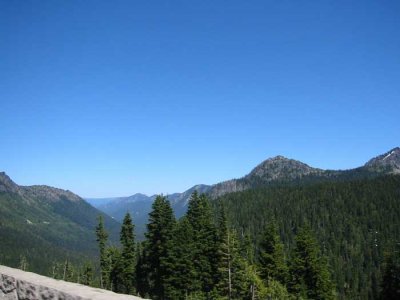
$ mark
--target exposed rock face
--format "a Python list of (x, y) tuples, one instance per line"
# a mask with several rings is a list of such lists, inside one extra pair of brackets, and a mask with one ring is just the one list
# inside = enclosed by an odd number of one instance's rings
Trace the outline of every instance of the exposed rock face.
[(384, 154), (378, 156), (372, 159), (365, 164), (366, 168), (378, 171), (389, 171), (393, 173), (400, 173), (400, 148), (398, 147), (397, 147)]
[(117, 294), (110, 291), (90, 287), (74, 283), (66, 282), (46, 277), (32, 273), (10, 268), (4, 266), (0, 266), (0, 300), (86, 300), (92, 299), (97, 300), (138, 300), (143, 298), (127, 295)]
[(33, 198), (36, 198), (44, 200), (51, 202), (63, 200), (68, 200), (73, 202), (77, 202), (82, 201), (82, 198), (81, 198), (77, 195), (69, 191), (43, 185), (35, 185), (33, 186), (27, 186), (21, 187), (23, 191), (24, 194)]
[(303, 176), (314, 174), (322, 174), (323, 170), (311, 167), (299, 161), (291, 159), (286, 158), (282, 156), (277, 156), (266, 160), (253, 169), (245, 178), (254, 177), (258, 177), (267, 182), (269, 181), (287, 179), (292, 179), (299, 178)]
[(228, 193), (237, 192), (242, 191), (248, 188), (248, 185), (241, 181), (236, 179), (231, 179), (233, 180), (230, 180), (213, 185), (208, 193), (211, 198), (213, 199)]

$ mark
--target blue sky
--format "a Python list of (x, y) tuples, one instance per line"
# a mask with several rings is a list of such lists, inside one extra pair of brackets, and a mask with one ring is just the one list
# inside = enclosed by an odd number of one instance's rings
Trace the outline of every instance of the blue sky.
[(149, 194), (182, 191), (198, 183), (210, 184), (244, 175), (266, 158), (280, 154), (320, 168), (343, 169), (359, 166), (370, 158), (400, 145), (400, 1), (45, 1), (0, 1), (0, 168), (21, 185), (45, 184), (71, 190), (85, 197), (121, 196), (141, 192)]

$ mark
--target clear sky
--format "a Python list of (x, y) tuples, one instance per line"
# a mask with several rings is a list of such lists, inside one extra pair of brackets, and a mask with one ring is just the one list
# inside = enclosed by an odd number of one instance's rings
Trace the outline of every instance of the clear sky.
[(342, 169), (360, 166), (370, 158), (400, 145), (400, 1), (150, 1), (44, 1), (0, 1), (0, 169), (21, 185), (45, 184), (71, 190), (86, 198), (130, 195), (139, 192), (150, 194), (179, 192), (199, 183), (210, 184), (244, 175), (266, 158), (280, 154), (320, 168)]

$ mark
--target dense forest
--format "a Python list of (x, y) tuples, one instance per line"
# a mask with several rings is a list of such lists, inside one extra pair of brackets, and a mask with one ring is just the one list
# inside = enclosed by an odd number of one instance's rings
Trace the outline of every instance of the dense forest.
[(309, 226), (303, 226), (296, 236), (296, 242), (290, 261), (284, 251), (284, 246), (279, 236), (275, 222), (271, 221), (265, 229), (259, 253), (255, 253), (249, 237), (244, 237), (231, 227), (222, 203), (214, 213), (207, 196), (194, 193), (190, 200), (187, 214), (177, 221), (166, 197), (158, 196), (154, 202), (147, 227), (146, 240), (140, 243), (135, 243), (134, 226), (129, 213), (124, 218), (120, 234), (121, 248), (107, 247), (107, 235), (101, 217), (96, 231), (100, 252), (100, 286), (122, 293), (135, 294), (155, 299), (287, 299), (299, 297), (311, 299), (334, 299), (336, 295), (335, 287), (331, 279), (328, 264)]
[[(100, 287), (122, 293), (133, 294), (154, 299), (400, 299), (400, 176), (389, 175), (381, 177), (342, 181), (320, 181), (297, 184), (268, 186), (225, 195), (211, 202), (206, 195), (194, 193), (189, 202), (187, 213), (177, 221), (167, 197), (159, 196), (153, 201), (144, 241), (137, 241), (134, 221), (127, 212), (120, 230), (120, 245), (111, 240), (103, 217), (99, 216), (95, 234), (98, 245), (99, 261), (76, 264), (68, 259), (53, 263), (47, 273), (52, 277)], [(18, 267), (29, 270), (29, 259), (21, 255)]]
[(295, 245), (295, 236), (299, 227), (308, 224), (315, 233), (322, 252), (328, 259), (339, 298), (358, 299), (377, 299), (379, 295), (383, 264), (386, 254), (394, 252), (393, 248), (400, 242), (400, 176), (384, 176), (375, 178), (336, 182), (324, 182), (294, 186), (280, 186), (256, 189), (226, 195), (220, 198), (226, 208), (231, 225), (240, 232), (251, 237), (256, 249), (259, 248), (262, 230), (271, 219), (276, 220), (280, 235), (285, 245), (285, 253), (290, 257), (292, 250)]
[(154, 299), (398, 299), (399, 294), (400, 262), (399, 252), (400, 176), (386, 176), (378, 178), (362, 179), (345, 182), (320, 182), (313, 184), (270, 187), (229, 194), (211, 202), (205, 195), (192, 194), (186, 215), (176, 221), (167, 197), (158, 196), (152, 206), (145, 241), (136, 242), (133, 221), (129, 214), (125, 216), (120, 235), (121, 247), (109, 246), (105, 229), (101, 217), (96, 231), (100, 252), (100, 277), (93, 283), (118, 292), (135, 294)]

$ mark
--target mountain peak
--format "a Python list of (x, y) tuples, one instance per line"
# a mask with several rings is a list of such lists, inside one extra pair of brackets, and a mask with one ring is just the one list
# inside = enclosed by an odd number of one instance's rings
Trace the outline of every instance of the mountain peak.
[(365, 167), (372, 169), (381, 170), (389, 170), (394, 173), (400, 173), (400, 147), (395, 147), (389, 151), (370, 160), (365, 164)]
[(319, 173), (323, 170), (310, 167), (306, 164), (296, 160), (287, 158), (281, 155), (279, 155), (268, 159), (264, 161), (253, 169), (246, 177), (258, 177), (263, 179), (267, 181), (285, 179), (292, 179), (301, 177), (307, 175)]
[(281, 155), (276, 155), (278, 156), (272, 157), (266, 160), (267, 161), (289, 161), (290, 159), (285, 157)]

